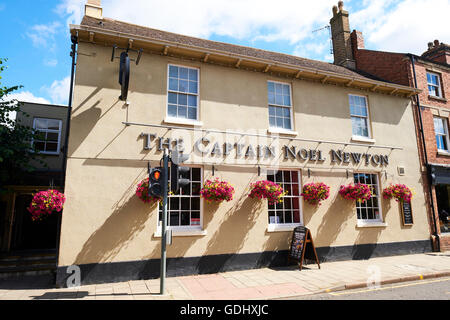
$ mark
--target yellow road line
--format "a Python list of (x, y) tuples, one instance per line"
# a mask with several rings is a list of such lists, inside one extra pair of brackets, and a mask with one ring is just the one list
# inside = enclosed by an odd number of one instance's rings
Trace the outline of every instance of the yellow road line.
[(412, 283), (394, 286), (379, 288), (361, 290), (357, 291), (347, 292), (342, 292), (330, 293), (328, 294), (335, 295), (340, 295), (351, 294), (369, 292), (373, 291), (377, 291), (395, 288), (406, 287), (411, 286), (424, 284), (437, 282), (450, 281), (450, 278), (445, 278), (447, 279), (442, 279), (425, 281), (421, 281), (416, 283)]

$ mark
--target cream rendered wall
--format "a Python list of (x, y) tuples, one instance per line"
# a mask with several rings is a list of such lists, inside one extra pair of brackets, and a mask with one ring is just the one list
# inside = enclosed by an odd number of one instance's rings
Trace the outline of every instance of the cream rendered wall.
[[(144, 54), (139, 66), (131, 65), (129, 106), (118, 100), (120, 90), (118, 82), (118, 61), (110, 62), (111, 49), (81, 42), (79, 49), (74, 96), (65, 191), (67, 198), (62, 223), (59, 266), (76, 264), (160, 258), (160, 238), (155, 237), (157, 226), (157, 207), (142, 203), (134, 194), (137, 183), (147, 176), (147, 160), (157, 167), (162, 156), (153, 140), (151, 150), (145, 150), (141, 133), (154, 133), (160, 136), (185, 139), (186, 151), (192, 150), (192, 142), (204, 135), (187, 131), (124, 125), (124, 121), (151, 124), (163, 124), (166, 113), (168, 63), (200, 68), (200, 120), (205, 128), (268, 134), (267, 79), (291, 83), (295, 118), (294, 128), (302, 138), (351, 142), (351, 125), (348, 101), (348, 93), (368, 96), (373, 137), (378, 145), (386, 145), (404, 148), (397, 150), (311, 143), (297, 141), (245, 138), (240, 141), (264, 145), (273, 142), (279, 156), (279, 166), (283, 168), (311, 169), (311, 178), (307, 177), (307, 170), (302, 170), (302, 183), (321, 180), (331, 186), (331, 196), (318, 209), (302, 202), (304, 224), (311, 230), (316, 246), (350, 246), (356, 244), (395, 242), (430, 239), (425, 207), (411, 105), (407, 99), (300, 80), (292, 81), (260, 73), (239, 70), (156, 55)], [(266, 178), (258, 177), (255, 162), (238, 159), (242, 166), (223, 165), (236, 163), (233, 152), (229, 157), (204, 157), (207, 164), (203, 165), (203, 179), (212, 178), (211, 162), (220, 163), (214, 176), (223, 177), (236, 188), (235, 200), (218, 206), (203, 202), (203, 227), (208, 233), (202, 236), (174, 237), (173, 244), (168, 247), (168, 257), (195, 256), (228, 253), (246, 253), (287, 249), (292, 232), (268, 232), (267, 203), (247, 198), (249, 183)], [(412, 202), (414, 226), (403, 227), (398, 205), (394, 200), (381, 200), (383, 217), (387, 227), (360, 228), (356, 226), (356, 210), (352, 202), (341, 199), (337, 194), (340, 185), (352, 182), (352, 172), (347, 179), (345, 170), (331, 170), (331, 167), (378, 172), (382, 189), (392, 183), (405, 183), (416, 191)], [(331, 149), (389, 155), (389, 163), (387, 167), (331, 163), (329, 153)], [(326, 160), (322, 163), (308, 162), (283, 158), (283, 144), (322, 150)], [(238, 136), (209, 135), (211, 141), (234, 142), (239, 140)], [(405, 167), (406, 176), (398, 176), (396, 168), (401, 165)], [(199, 155), (194, 154), (190, 161), (201, 166)], [(274, 167), (277, 163), (262, 162), (262, 167)]]

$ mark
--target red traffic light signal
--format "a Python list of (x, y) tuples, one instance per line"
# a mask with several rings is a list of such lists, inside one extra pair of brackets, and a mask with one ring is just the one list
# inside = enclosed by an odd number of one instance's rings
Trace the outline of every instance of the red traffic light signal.
[(164, 188), (166, 184), (163, 180), (164, 174), (164, 168), (160, 167), (156, 167), (158, 168), (153, 168), (150, 170), (149, 179), (149, 194), (152, 196), (159, 197), (163, 197), (164, 195)]

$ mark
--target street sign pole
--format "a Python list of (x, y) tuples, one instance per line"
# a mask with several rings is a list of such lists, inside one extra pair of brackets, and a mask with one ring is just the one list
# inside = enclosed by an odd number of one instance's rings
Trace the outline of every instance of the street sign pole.
[(167, 213), (168, 183), (168, 167), (169, 157), (167, 148), (164, 149), (163, 164), (164, 168), (163, 173), (163, 205), (161, 227), (161, 255), (160, 278), (160, 293), (162, 296), (165, 292), (166, 263), (166, 241), (167, 233), (166, 235), (167, 217)]

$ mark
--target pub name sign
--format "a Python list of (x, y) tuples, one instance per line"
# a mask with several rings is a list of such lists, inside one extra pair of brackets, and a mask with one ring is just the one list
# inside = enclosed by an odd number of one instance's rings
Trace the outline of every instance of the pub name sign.
[[(274, 146), (233, 143), (226, 142), (222, 143), (210, 141), (207, 137), (203, 137), (196, 140), (193, 145), (193, 150), (196, 155), (216, 157), (220, 156), (225, 157), (234, 154), (236, 158), (259, 159), (257, 160), (268, 159), (274, 159), (279, 157), (279, 150)], [(349, 152), (339, 149), (330, 149), (328, 155), (332, 163), (351, 163), (358, 164), (363, 163), (367, 165), (372, 164), (378, 166), (385, 166), (389, 165), (389, 155), (354, 152)], [(325, 153), (318, 149), (309, 149), (296, 146), (281, 145), (281, 151), (285, 160), (291, 159), (291, 160), (323, 162), (327, 160)], [(164, 148), (171, 150), (176, 147), (181, 152), (186, 151), (183, 138), (176, 139), (159, 137), (155, 134), (147, 133), (141, 133), (141, 136), (144, 140), (144, 150), (152, 150), (154, 145), (157, 151), (163, 151)]]

